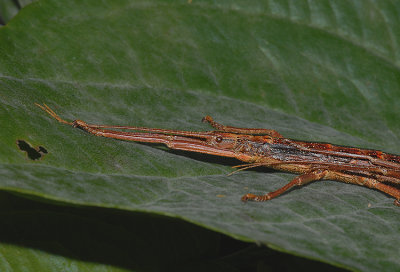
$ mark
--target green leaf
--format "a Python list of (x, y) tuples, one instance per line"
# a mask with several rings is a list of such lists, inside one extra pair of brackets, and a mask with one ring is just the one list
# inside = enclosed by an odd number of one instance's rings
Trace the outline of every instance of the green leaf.
[[(392, 153), (399, 153), (400, 116), (399, 99), (400, 28), (397, 2), (335, 1), (234, 1), (72, 1), (64, 2), (43, 0), (36, 2), (21, 10), (20, 15), (0, 29), (0, 157), (1, 189), (66, 204), (103, 207), (160, 214), (179, 218), (244, 241), (257, 242), (278, 250), (353, 269), (368, 271), (399, 269), (398, 251), (400, 224), (397, 219), (400, 215), (400, 209), (392, 205), (393, 199), (379, 192), (362, 187), (330, 181), (316, 182), (266, 203), (242, 203), (239, 198), (246, 193), (264, 193), (279, 188), (296, 176), (262, 169), (245, 171), (228, 177), (230, 166), (241, 163), (233, 160), (170, 150), (158, 145), (140, 144), (96, 137), (57, 122), (35, 106), (34, 102), (48, 104), (66, 120), (81, 119), (90, 123), (143, 126), (190, 130), (210, 129), (199, 121), (207, 113), (223, 124), (241, 127), (261, 127), (275, 129), (286, 137), (378, 149)], [(31, 160), (17, 143), (25, 143), (35, 149), (44, 148), (41, 159)]]

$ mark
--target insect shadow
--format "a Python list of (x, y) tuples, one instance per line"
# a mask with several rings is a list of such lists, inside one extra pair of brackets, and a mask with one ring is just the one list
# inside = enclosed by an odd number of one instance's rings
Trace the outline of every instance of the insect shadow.
[[(164, 145), (160, 144), (148, 143), (138, 143), (144, 145), (161, 150), (170, 154), (174, 154), (174, 155), (186, 157), (197, 161), (215, 164), (232, 167), (242, 164), (237, 159), (233, 158), (216, 156), (202, 153), (197, 153), (188, 151), (171, 149), (167, 149)], [(254, 167), (245, 171), (253, 171), (263, 173), (268, 173), (279, 172), (273, 169), (265, 167)]]

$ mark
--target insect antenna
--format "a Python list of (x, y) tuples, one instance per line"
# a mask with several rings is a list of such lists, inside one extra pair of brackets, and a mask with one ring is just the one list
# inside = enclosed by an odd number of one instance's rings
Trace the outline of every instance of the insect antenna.
[(41, 105), (37, 103), (34, 104), (39, 107), (46, 112), (55, 119), (59, 122), (62, 123), (70, 125), (73, 125), (72, 122), (69, 122), (64, 120), (59, 116), (49, 107), (44, 103)]

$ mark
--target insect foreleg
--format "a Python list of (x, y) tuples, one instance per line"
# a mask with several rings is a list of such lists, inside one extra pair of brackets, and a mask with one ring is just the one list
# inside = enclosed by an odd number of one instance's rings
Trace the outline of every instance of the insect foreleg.
[(300, 175), (296, 177), (290, 182), (281, 188), (277, 190), (264, 195), (261, 195), (247, 194), (242, 197), (242, 201), (252, 200), (255, 201), (266, 201), (276, 197), (280, 195), (295, 186), (301, 186), (313, 181), (322, 180), (329, 171), (325, 169), (324, 170), (320, 169), (318, 169), (311, 172)]
[(201, 120), (210, 124), (211, 126), (219, 131), (224, 132), (236, 133), (243, 134), (254, 134), (267, 135), (278, 138), (283, 138), (283, 137), (280, 133), (276, 131), (271, 129), (253, 128), (239, 128), (230, 126), (226, 126), (214, 121), (212, 117), (210, 116), (206, 116)]

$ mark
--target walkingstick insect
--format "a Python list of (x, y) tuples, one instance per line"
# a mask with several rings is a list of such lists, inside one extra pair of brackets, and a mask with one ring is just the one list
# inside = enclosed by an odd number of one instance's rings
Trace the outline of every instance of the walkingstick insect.
[[(164, 144), (172, 149), (203, 153), (219, 156), (235, 158), (246, 163), (234, 167), (239, 171), (255, 167), (265, 166), (276, 170), (300, 174), (290, 182), (278, 190), (262, 195), (257, 195), (249, 193), (243, 196), (241, 200), (266, 201), (272, 199), (295, 187), (304, 185), (313, 181), (326, 180), (332, 180), (359, 185), (378, 190), (395, 198), (394, 204), (400, 207), (400, 191), (397, 187), (400, 183), (400, 156), (389, 154), (382, 151), (335, 145), (327, 143), (306, 142), (285, 138), (275, 130), (267, 129), (240, 128), (222, 125), (216, 122), (209, 116), (203, 117), (203, 121), (208, 123), (216, 130), (199, 132), (128, 126), (115, 126), (88, 124), (82, 120), (66, 121), (60, 117), (50, 108), (45, 104), (35, 104), (59, 122), (81, 129), (93, 135), (129, 141)], [(132, 130), (130, 132), (119, 130)]]

